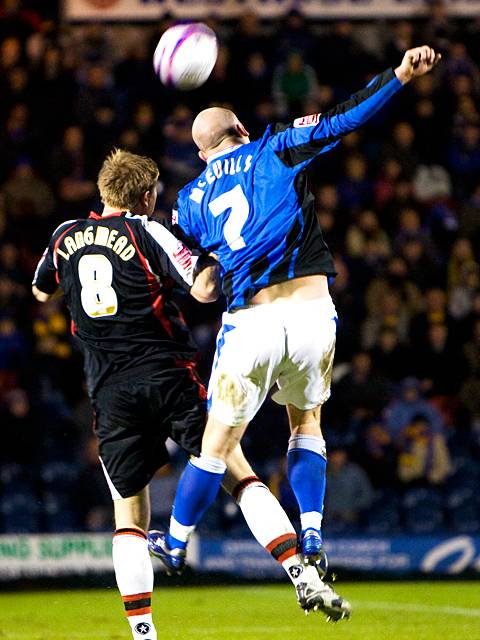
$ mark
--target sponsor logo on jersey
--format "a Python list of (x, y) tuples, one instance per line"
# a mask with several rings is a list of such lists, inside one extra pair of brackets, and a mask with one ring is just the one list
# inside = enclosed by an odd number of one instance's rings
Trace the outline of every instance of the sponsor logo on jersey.
[(173, 254), (173, 257), (184, 270), (189, 271), (192, 265), (192, 255), (190, 251), (182, 242), (178, 241), (177, 246)]
[(296, 128), (306, 127), (313, 126), (318, 124), (320, 118), (320, 114), (312, 114), (295, 119), (293, 125)]

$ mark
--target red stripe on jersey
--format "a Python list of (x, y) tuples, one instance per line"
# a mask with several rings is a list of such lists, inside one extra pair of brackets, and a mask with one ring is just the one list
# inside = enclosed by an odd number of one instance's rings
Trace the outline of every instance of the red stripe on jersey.
[(75, 335), (77, 327), (75, 322), (74, 321), (72, 317), (71, 322), (71, 334), (72, 336)]
[(169, 319), (164, 312), (164, 301), (161, 292), (160, 286), (156, 278), (150, 268), (147, 260), (139, 248), (134, 234), (129, 224), (125, 221), (125, 225), (130, 235), (146, 275), (149, 290), (152, 300), (152, 307), (154, 315), (161, 324), (169, 336), (173, 338), (173, 331), (171, 323)]

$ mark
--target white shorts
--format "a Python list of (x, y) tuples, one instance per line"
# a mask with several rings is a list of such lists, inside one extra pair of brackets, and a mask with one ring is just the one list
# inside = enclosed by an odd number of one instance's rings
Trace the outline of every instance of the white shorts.
[(337, 314), (331, 297), (304, 301), (263, 304), (223, 315), (221, 328), (217, 338), (217, 347), (208, 389), (209, 407), (210, 414), (227, 425), (237, 426), (250, 421), (263, 403), (269, 390), (276, 383), (278, 387), (272, 398), (281, 405), (291, 404), (302, 410), (311, 409), (323, 404), (329, 397), (335, 344)]

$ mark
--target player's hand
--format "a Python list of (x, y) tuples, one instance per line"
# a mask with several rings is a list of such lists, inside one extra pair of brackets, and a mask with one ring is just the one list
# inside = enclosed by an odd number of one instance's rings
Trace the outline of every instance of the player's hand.
[(431, 71), (441, 58), (441, 54), (437, 53), (430, 47), (426, 46), (417, 47), (406, 51), (403, 58), (401, 65), (395, 69), (395, 73), (400, 82), (405, 84), (415, 77), (423, 75)]

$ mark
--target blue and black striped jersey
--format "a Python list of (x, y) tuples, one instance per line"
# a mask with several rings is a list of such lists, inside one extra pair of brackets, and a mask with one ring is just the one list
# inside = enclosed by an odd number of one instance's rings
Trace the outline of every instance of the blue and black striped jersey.
[(359, 127), (378, 111), (402, 86), (391, 69), (375, 77), (368, 85), (345, 102), (322, 114), (306, 116), (286, 125), (270, 125), (261, 139), (235, 147), (231, 147), (209, 158), (207, 166), (200, 176), (179, 192), (173, 220), (186, 240), (218, 256), (223, 272), (223, 288), (229, 311), (246, 306), (254, 295), (264, 287), (294, 278), (314, 274), (336, 275), (333, 259), (324, 240), (315, 215), (313, 197), (307, 188), (304, 170), (315, 157), (335, 147), (343, 136)]

